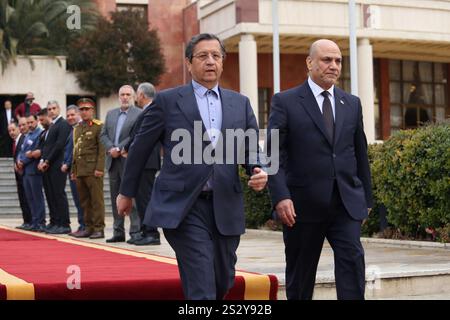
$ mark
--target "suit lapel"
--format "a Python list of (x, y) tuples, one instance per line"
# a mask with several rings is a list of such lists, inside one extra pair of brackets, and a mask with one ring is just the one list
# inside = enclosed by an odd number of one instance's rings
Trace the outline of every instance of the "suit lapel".
[(113, 143), (114, 143), (116, 132), (118, 117), (118, 116), (120, 112), (120, 106), (119, 109), (114, 110), (114, 113), (112, 115), (112, 120), (111, 118), (112, 124), (112, 132), (111, 139)]
[[(204, 132), (206, 132), (206, 128), (203, 122), (200, 114), (192, 84), (188, 84), (180, 88), (179, 93), (180, 97), (177, 101), (177, 105), (185, 117), (190, 126), (194, 129), (194, 122), (199, 120), (202, 125), (202, 129), (201, 136), (196, 138), (204, 143), (203, 138)], [(195, 136), (201, 133), (194, 131)]]
[[(131, 126), (131, 122), (136, 119), (135, 118), (134, 116), (135, 108), (137, 107), (131, 106), (128, 111), (126, 119), (121, 129), (121, 131), (119, 135), (119, 141), (120, 141), (124, 140), (122, 138), (125, 129), (129, 126)], [(128, 134), (125, 136), (128, 137), (129, 135), (129, 131)]]
[(335, 87), (334, 94), (335, 92), (335, 126), (334, 143), (336, 144), (339, 138), (340, 133), (341, 133), (344, 121), (345, 115), (345, 105), (346, 101), (344, 97), (343, 92), (339, 89)]
[(333, 144), (325, 128), (325, 126), (322, 113), (321, 113), (315, 97), (306, 81), (303, 86), (300, 87), (300, 101), (302, 105), (315, 124), (326, 138), (330, 145)]

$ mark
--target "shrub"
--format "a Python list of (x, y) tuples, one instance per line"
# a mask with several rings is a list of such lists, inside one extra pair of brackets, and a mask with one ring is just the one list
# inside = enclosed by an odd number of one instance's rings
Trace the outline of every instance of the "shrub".
[(450, 126), (448, 122), (438, 125), (432, 125), (414, 130), (399, 131), (383, 144), (370, 146), (371, 167), (374, 193), (377, 202), (384, 204), (388, 211), (388, 221), (403, 234), (413, 238), (420, 234), (424, 234), (426, 228), (435, 230), (439, 228), (446, 228), (450, 222)]
[(272, 210), (271, 201), (269, 196), (267, 187), (263, 190), (259, 192), (256, 192), (249, 187), (248, 186), (248, 177), (243, 168), (240, 168), (239, 174), (243, 188), (244, 196), (244, 206), (246, 218), (246, 227), (251, 228), (258, 228), (262, 226), (271, 218), (271, 214)]

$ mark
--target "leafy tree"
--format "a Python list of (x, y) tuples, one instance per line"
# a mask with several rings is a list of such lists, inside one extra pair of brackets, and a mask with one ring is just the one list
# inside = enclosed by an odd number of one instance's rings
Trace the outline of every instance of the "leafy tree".
[[(16, 63), (16, 55), (65, 55), (67, 52), (67, 45), (84, 31), (92, 29), (98, 16), (94, 2), (90, 0), (72, 0), (68, 1), (58, 0), (0, 0), (0, 62), (3, 73), (10, 61)], [(82, 26), (81, 30), (71, 30), (67, 27), (66, 22), (70, 15), (67, 11), (67, 8), (73, 5), (78, 6), (81, 10), (81, 16)]]
[(108, 96), (118, 90), (124, 84), (136, 85), (141, 82), (148, 81), (154, 84), (158, 84), (160, 75), (164, 72), (164, 59), (161, 51), (159, 39), (156, 30), (150, 30), (147, 18), (136, 12), (130, 11), (114, 12), (110, 20), (99, 19), (96, 29), (86, 33), (69, 44), (69, 69), (76, 73), (80, 86), (84, 89), (94, 92), (99, 96)]

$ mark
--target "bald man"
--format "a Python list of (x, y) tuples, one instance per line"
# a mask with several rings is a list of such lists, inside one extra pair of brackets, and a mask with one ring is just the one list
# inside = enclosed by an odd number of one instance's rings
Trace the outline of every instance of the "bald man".
[[(366, 219), (372, 205), (371, 180), (367, 151), (367, 143), (363, 128), (362, 109), (359, 98), (346, 93), (335, 86), (341, 72), (342, 54), (336, 43), (325, 38), (312, 43), (306, 62), (309, 78), (299, 86), (273, 96), (268, 130), (279, 130), (279, 141), (280, 169), (277, 174), (269, 176), (269, 185), (272, 202), (279, 218), (283, 224), (283, 235), (285, 244), (286, 266), (286, 290), (288, 299), (312, 299), (318, 263), (325, 237), (329, 241), (334, 253), (337, 299), (364, 299), (365, 283), (365, 272), (364, 251), (360, 241), (361, 222)], [(270, 138), (268, 150), (272, 150)]]
[[(126, 158), (123, 157), (121, 152), (128, 143), (135, 123), (142, 110), (134, 106), (135, 96), (135, 91), (130, 85), (124, 85), (119, 89), (118, 98), (120, 107), (109, 111), (106, 116), (105, 123), (100, 134), (100, 138), (106, 150), (106, 168), (109, 174), (110, 190), (112, 207), (114, 222), (113, 228), (114, 232), (112, 237), (105, 241), (109, 243), (124, 242), (125, 240), (124, 218), (117, 213), (116, 201), (122, 177), (123, 169)], [(137, 211), (134, 206), (130, 217), (130, 238), (127, 243), (133, 244), (137, 240), (141, 238), (140, 227), (140, 219)]]

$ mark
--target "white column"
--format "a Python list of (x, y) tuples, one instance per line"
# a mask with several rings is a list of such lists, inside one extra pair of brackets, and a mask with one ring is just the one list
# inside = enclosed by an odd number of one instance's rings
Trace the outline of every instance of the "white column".
[(375, 123), (374, 100), (373, 52), (369, 39), (364, 38), (358, 40), (358, 86), (359, 96), (361, 100), (363, 112), (364, 129), (368, 143), (373, 143), (375, 140)]
[(257, 46), (253, 36), (248, 34), (243, 34), (239, 43), (239, 66), (240, 88), (241, 93), (249, 98), (252, 107), (255, 114), (256, 119), (258, 120), (258, 85), (257, 62)]

